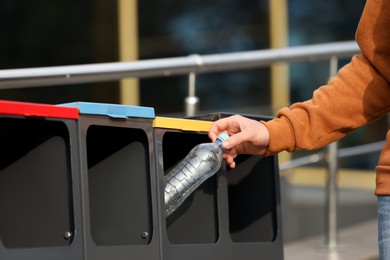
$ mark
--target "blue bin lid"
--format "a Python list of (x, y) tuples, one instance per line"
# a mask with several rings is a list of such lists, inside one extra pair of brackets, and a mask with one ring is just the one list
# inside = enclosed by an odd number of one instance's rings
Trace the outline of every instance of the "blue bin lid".
[(114, 104), (99, 103), (87, 102), (74, 102), (70, 103), (60, 104), (60, 106), (74, 107), (78, 108), (80, 114), (105, 115), (114, 118), (127, 118), (132, 117), (151, 118), (155, 118), (154, 108), (148, 107), (135, 106)]

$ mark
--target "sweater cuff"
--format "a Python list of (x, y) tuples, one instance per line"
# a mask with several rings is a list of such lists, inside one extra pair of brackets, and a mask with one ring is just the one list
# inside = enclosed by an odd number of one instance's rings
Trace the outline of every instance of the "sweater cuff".
[(295, 145), (294, 131), (292, 127), (286, 118), (282, 116), (282, 117), (273, 119), (265, 122), (263, 120), (262, 122), (267, 128), (269, 132), (270, 140), (268, 148), (266, 155), (272, 155), (286, 150), (290, 152), (294, 151)]

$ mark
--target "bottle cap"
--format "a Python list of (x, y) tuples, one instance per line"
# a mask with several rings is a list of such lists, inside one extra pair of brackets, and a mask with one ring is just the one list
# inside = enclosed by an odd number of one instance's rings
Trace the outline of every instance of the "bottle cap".
[(217, 137), (217, 141), (218, 139), (221, 143), (222, 142), (228, 139), (229, 138), (228, 134), (224, 133), (223, 133)]

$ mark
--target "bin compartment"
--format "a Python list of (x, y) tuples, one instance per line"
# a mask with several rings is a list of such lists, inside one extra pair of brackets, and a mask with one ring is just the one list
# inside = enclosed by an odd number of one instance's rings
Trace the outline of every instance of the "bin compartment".
[[(215, 176), (214, 190), (216, 205), (213, 207), (217, 210), (215, 223), (217, 232), (215, 243), (195, 243), (189, 237), (185, 244), (172, 244), (171, 239), (168, 235), (169, 242), (163, 240), (163, 255), (168, 259), (180, 259), (184, 258), (192, 260), (203, 259), (222, 259), (231, 260), (241, 258), (251, 260), (262, 258), (267, 259), (283, 259), (283, 246), (281, 222), (281, 212), (279, 183), (278, 160), (277, 156), (262, 157), (251, 155), (240, 155), (235, 158), (236, 166), (233, 170), (223, 162), (221, 169)], [(188, 132), (192, 129), (182, 127), (170, 129), (155, 129), (157, 141), (161, 139), (163, 150), (167, 150), (166, 146), (170, 146), (172, 153), (179, 147), (187, 145), (192, 147), (201, 142), (210, 142), (207, 135), (209, 128), (213, 121), (233, 115), (232, 113), (220, 112), (184, 119), (182, 125), (187, 121), (202, 121), (210, 124), (202, 129), (194, 128), (194, 132)], [(193, 214), (192, 219), (186, 223), (195, 229), (203, 229), (203, 223), (198, 223), (199, 216)], [(199, 141), (186, 144), (187, 140), (179, 137), (179, 133), (184, 134), (198, 135)], [(241, 115), (256, 120), (269, 120), (270, 117), (251, 115)], [(161, 164), (166, 164), (171, 156), (166, 157), (164, 152)], [(170, 132), (177, 133), (173, 138), (165, 138)], [(181, 239), (179, 235), (181, 230), (177, 229), (177, 240)], [(182, 152), (183, 156), (190, 148)], [(171, 232), (168, 225), (167, 234)], [(184, 224), (181, 229), (185, 230)], [(157, 148), (157, 153), (161, 152)], [(171, 224), (167, 220), (167, 225)]]
[[(227, 198), (228, 200), (228, 216), (230, 237), (234, 243), (255, 242), (271, 242), (277, 239), (281, 240), (281, 228), (277, 227), (281, 224), (280, 207), (279, 175), (277, 163), (277, 156), (262, 157), (249, 155), (239, 155), (236, 159), (236, 168), (232, 169), (228, 168), (226, 175), (228, 190)], [(235, 113), (217, 112), (212, 114), (200, 115), (192, 118), (197, 120), (214, 121), (234, 115)], [(242, 116), (258, 121), (262, 120), (267, 121), (272, 117), (244, 114)]]
[(148, 140), (145, 132), (140, 129), (96, 125), (92, 125), (87, 129), (86, 139), (88, 170), (90, 224), (92, 237), (96, 245), (141, 245), (148, 244), (150, 240), (150, 235), (144, 236), (152, 233), (152, 224), (149, 170), (149, 157)]
[(239, 155), (236, 159), (236, 168), (228, 170), (226, 176), (228, 184), (229, 229), (230, 234), (232, 241), (236, 243), (249, 242), (270, 242), (274, 241), (277, 235), (277, 224), (275, 182), (275, 163), (273, 157), (263, 158), (256, 156)]
[[(166, 219), (166, 227), (169, 240), (172, 244), (193, 244), (216, 243), (218, 239), (218, 221), (217, 198), (217, 178), (218, 172), (216, 174), (204, 182), (196, 191), (192, 193), (176, 211)], [(164, 174), (168, 174), (170, 168), (174, 167), (179, 162), (188, 154), (193, 147), (201, 143), (210, 142), (206, 134), (193, 133), (187, 132), (182, 132), (166, 131), (162, 138), (162, 153)]]
[(66, 124), (60, 121), (29, 118), (7, 117), (1, 116), (0, 121), (0, 135), (1, 149), (0, 172), (0, 239), (6, 248), (19, 248), (65, 246), (71, 244), (74, 230), (70, 154), (69, 133)]
[(81, 189), (83, 208), (83, 216), (85, 240), (84, 239), (85, 260), (92, 260), (108, 259), (117, 260), (132, 259), (147, 260), (160, 259), (159, 242), (159, 228), (156, 216), (157, 206), (155, 191), (155, 182), (153, 149), (152, 132), (152, 120), (154, 116), (154, 109), (147, 107), (139, 107), (111, 104), (84, 102), (76, 102), (61, 105), (75, 107), (79, 111), (78, 132), (80, 143)]

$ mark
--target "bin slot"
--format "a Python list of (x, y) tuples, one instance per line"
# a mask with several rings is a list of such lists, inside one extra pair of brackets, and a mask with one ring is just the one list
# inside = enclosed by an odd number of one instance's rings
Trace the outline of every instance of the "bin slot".
[[(218, 240), (218, 229), (217, 198), (216, 194), (217, 186), (217, 173), (215, 175), (202, 184), (193, 194), (189, 196), (185, 202), (170, 216), (166, 219), (168, 237), (171, 243), (176, 244), (191, 244), (214, 243)], [(189, 153), (192, 148), (201, 143), (211, 142), (206, 134), (181, 132), (167, 132), (164, 133), (162, 141), (163, 147), (163, 153), (164, 171), (166, 175), (170, 169), (178, 163)]]
[(87, 146), (89, 193), (91, 235), (96, 245), (144, 245), (150, 242), (152, 231), (151, 202), (150, 193), (150, 180), (148, 140), (144, 130), (127, 128), (91, 125), (87, 130)]
[(255, 156), (240, 155), (236, 159), (236, 168), (229, 170), (226, 175), (228, 179), (229, 222), (230, 235), (234, 242), (269, 242), (274, 241), (276, 234), (276, 209), (274, 163), (272, 157), (266, 158), (262, 158)]
[(63, 236), (67, 231), (74, 235), (71, 182), (70, 150), (68, 129), (64, 123), (59, 121), (17, 118), (2, 118), (0, 120), (1, 159), (0, 178), (0, 241), (8, 248), (46, 247), (51, 246), (68, 246), (72, 240)]

